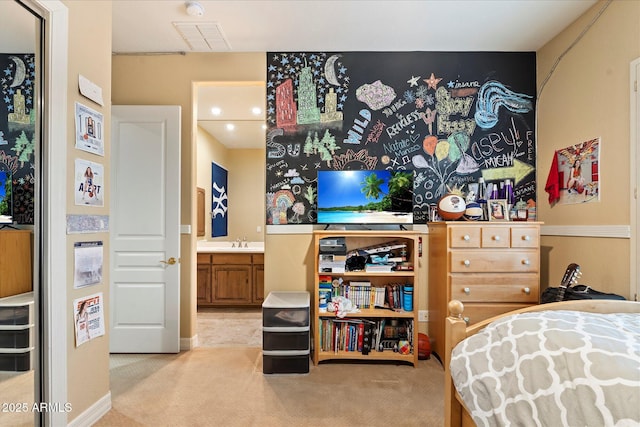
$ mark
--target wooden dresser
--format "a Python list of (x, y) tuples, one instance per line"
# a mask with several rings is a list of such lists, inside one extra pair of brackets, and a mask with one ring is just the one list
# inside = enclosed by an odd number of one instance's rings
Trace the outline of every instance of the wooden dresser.
[(540, 261), (540, 222), (429, 222), (429, 294), (429, 335), (432, 341), (432, 351), (438, 355), (443, 363), (449, 363), (444, 358), (444, 321), (447, 314), (447, 304), (452, 298), (464, 302), (465, 319), (469, 325), (499, 314), (539, 303)]
[(33, 290), (33, 239), (31, 230), (16, 230), (4, 229), (0, 231), (0, 298), (7, 297), (24, 293), (29, 292)]

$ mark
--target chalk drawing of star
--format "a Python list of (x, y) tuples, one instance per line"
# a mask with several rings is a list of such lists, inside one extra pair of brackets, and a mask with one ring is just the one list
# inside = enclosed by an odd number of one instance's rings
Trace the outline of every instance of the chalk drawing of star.
[(423, 80), (426, 84), (427, 82), (428, 87), (433, 89), (436, 90), (437, 88), (437, 84), (443, 79), (441, 78), (435, 78), (434, 73), (431, 73), (431, 75), (429, 79), (425, 79)]
[(410, 84), (410, 87), (414, 87), (418, 85), (418, 80), (419, 80), (421, 76), (411, 76), (413, 77), (406, 82)]

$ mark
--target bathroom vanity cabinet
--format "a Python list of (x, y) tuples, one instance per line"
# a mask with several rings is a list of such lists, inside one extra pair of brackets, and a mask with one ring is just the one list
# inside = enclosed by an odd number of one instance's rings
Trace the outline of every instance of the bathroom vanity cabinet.
[(264, 298), (264, 255), (260, 253), (198, 253), (197, 264), (197, 304), (201, 307), (237, 306), (261, 306)]

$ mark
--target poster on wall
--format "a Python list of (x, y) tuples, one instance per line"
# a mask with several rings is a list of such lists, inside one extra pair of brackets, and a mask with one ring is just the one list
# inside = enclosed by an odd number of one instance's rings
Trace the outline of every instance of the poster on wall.
[(0, 97), (0, 170), (10, 173), (11, 181), (11, 190), (12, 220), (17, 224), (34, 224), (34, 218), (35, 150), (37, 112), (35, 96), (35, 83), (38, 78), (33, 54), (19, 54), (0, 54), (0, 72), (2, 73), (0, 89), (2, 93)]
[(100, 113), (82, 104), (75, 102), (75, 123), (76, 143), (75, 148), (102, 156), (104, 156), (103, 121), (103, 115)]
[(211, 227), (212, 231), (210, 236), (215, 237), (228, 236), (228, 220), (227, 216), (228, 202), (228, 196), (227, 192), (228, 184), (228, 171), (212, 161), (211, 198), (211, 214), (212, 218)]
[(103, 165), (83, 159), (75, 159), (75, 178), (74, 182), (75, 194), (75, 205), (100, 207), (104, 206), (104, 170)]
[[(535, 208), (536, 200), (536, 152), (535, 129), (536, 63), (535, 52), (267, 52), (266, 216), (268, 225), (318, 223), (319, 196), (322, 192), (319, 171), (385, 170), (396, 174), (403, 171), (412, 174), (412, 223), (424, 223), (440, 198), (455, 188), (465, 192), (482, 177), (487, 185), (511, 180), (515, 199)], [(364, 192), (379, 196), (375, 201), (376, 209), (389, 209), (385, 196), (393, 200), (392, 190), (381, 186), (372, 189), (372, 184), (380, 179), (360, 183)], [(354, 208), (368, 209), (365, 204)]]
[(103, 293), (102, 292), (80, 298), (74, 300), (73, 306), (74, 310), (75, 338), (76, 347), (105, 334), (103, 299)]
[(93, 241), (91, 242), (78, 242), (74, 243), (74, 288), (79, 288), (100, 283), (102, 282), (103, 259), (103, 241)]
[(600, 200), (600, 184), (599, 167), (600, 137), (583, 142), (556, 151), (557, 161), (557, 173), (560, 190), (558, 204), (575, 204), (596, 202)]

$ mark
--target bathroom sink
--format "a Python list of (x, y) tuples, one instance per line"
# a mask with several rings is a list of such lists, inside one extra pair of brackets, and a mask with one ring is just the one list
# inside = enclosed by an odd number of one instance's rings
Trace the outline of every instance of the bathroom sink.
[(237, 252), (264, 253), (264, 242), (241, 242), (239, 247), (237, 242), (233, 241), (197, 241), (197, 252), (211, 253), (216, 252), (223, 252), (233, 253)]

